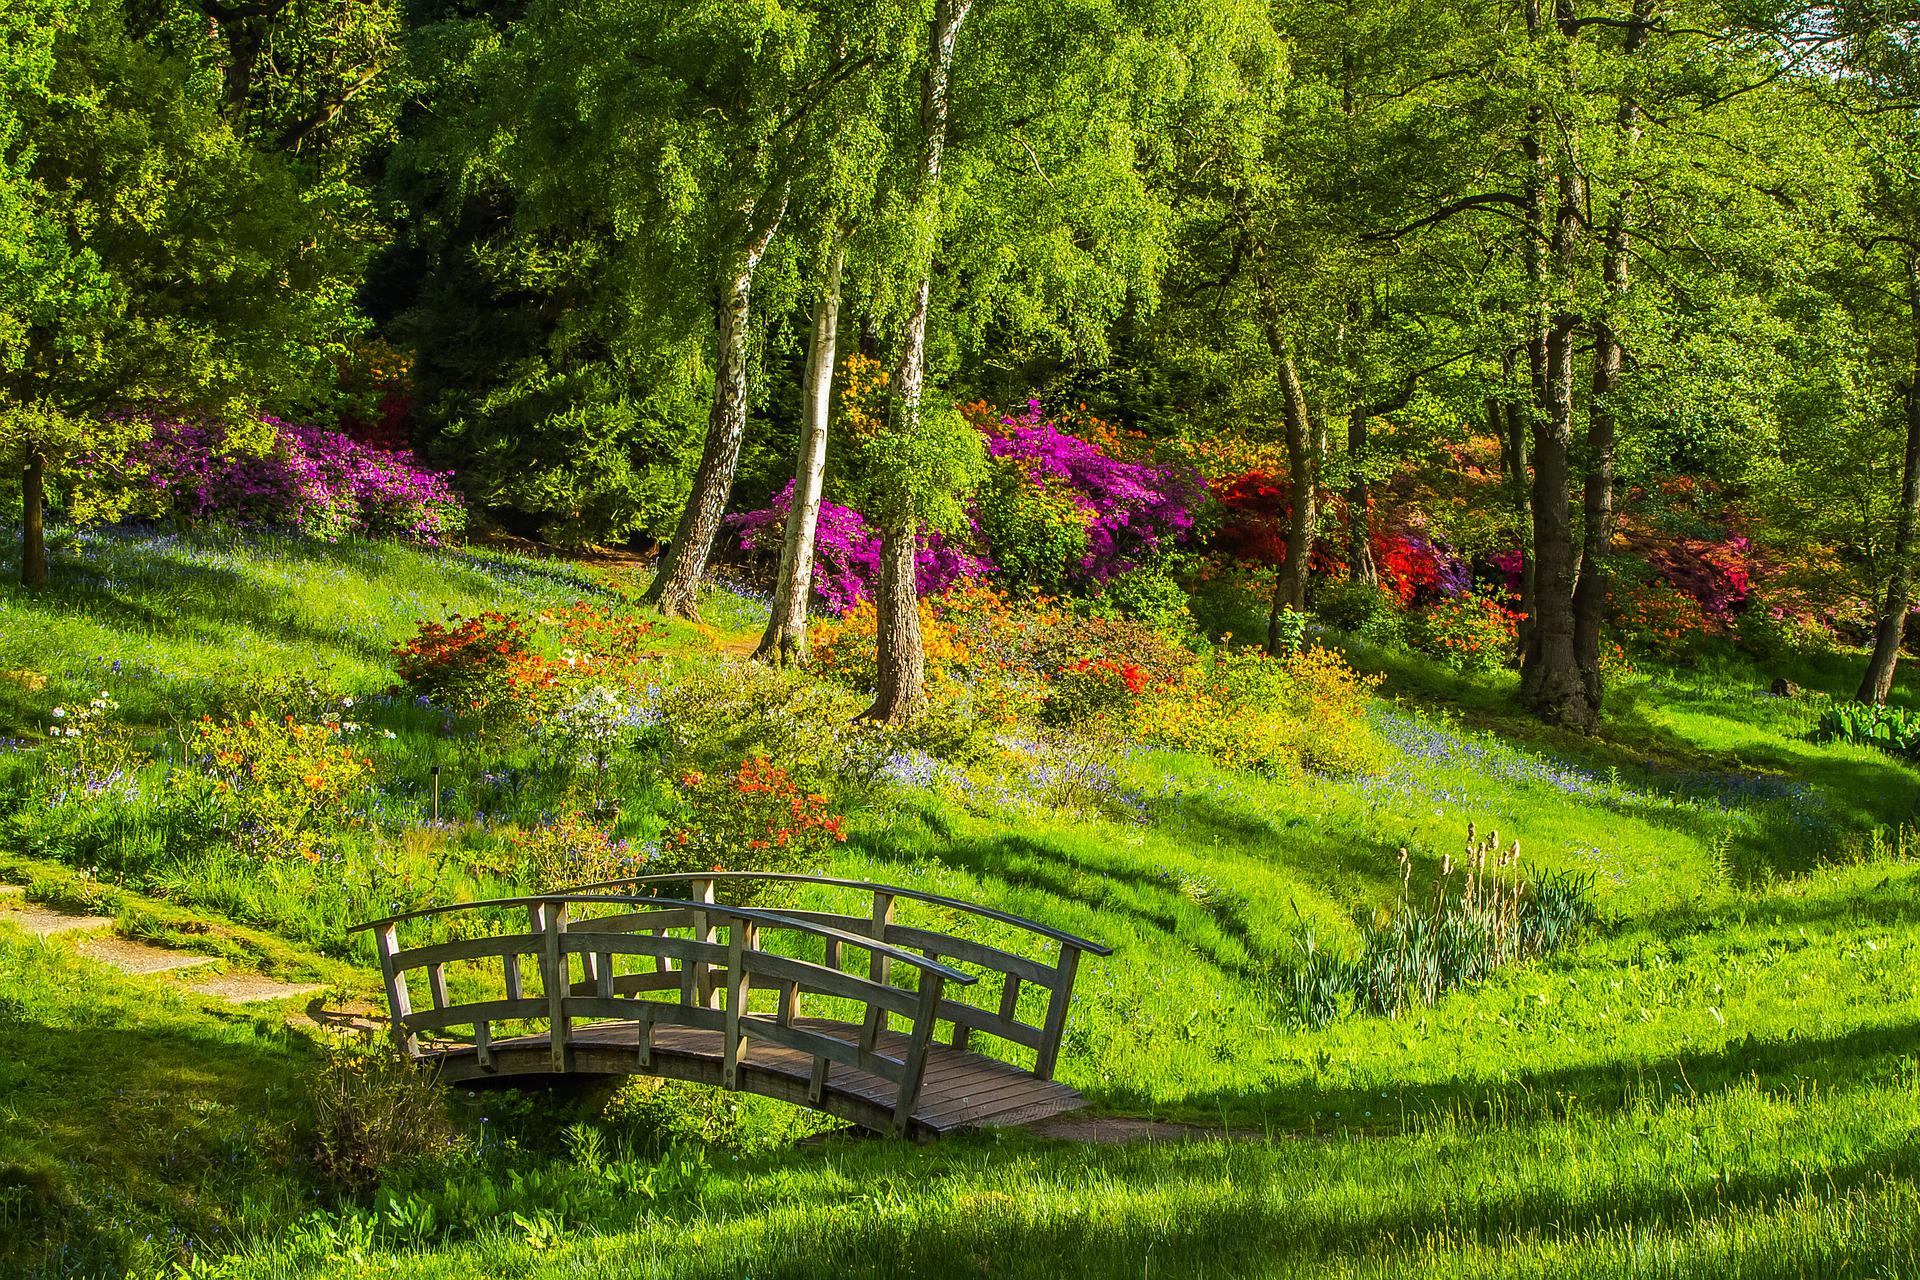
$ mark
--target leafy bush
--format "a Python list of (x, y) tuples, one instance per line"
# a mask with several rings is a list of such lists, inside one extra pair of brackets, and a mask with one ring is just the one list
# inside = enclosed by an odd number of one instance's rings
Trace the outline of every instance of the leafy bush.
[(520, 861), (520, 882), (538, 892), (619, 879), (647, 872), (648, 856), (577, 813), (564, 813), (534, 828), (511, 833), (508, 842)]
[(1669, 661), (1681, 658), (1694, 650), (1709, 634), (1709, 620), (1698, 599), (1661, 578), (1644, 581), (1618, 584), (1610, 596), (1612, 620), (1630, 649)]
[(1384, 646), (1398, 643), (1403, 639), (1404, 619), (1398, 597), (1383, 588), (1362, 582), (1343, 580), (1322, 585), (1315, 596), (1313, 611), (1327, 626), (1363, 642)]
[(1087, 603), (1086, 611), (1090, 616), (1138, 620), (1162, 633), (1191, 634), (1194, 623), (1187, 592), (1165, 563), (1152, 563), (1135, 568), (1109, 579)]
[(1485, 674), (1511, 667), (1516, 658), (1519, 615), (1509, 608), (1503, 596), (1490, 591), (1475, 591), (1441, 599), (1418, 613), (1415, 630), (1418, 646), (1454, 671), (1473, 674)]
[(1044, 707), (1046, 720), (1056, 725), (1091, 728), (1122, 724), (1129, 720), (1133, 709), (1149, 684), (1149, 675), (1135, 663), (1109, 656), (1074, 660), (1061, 670), (1055, 680)]
[(313, 1165), (322, 1178), (348, 1191), (363, 1192), (377, 1185), (385, 1174), (396, 1169), (441, 1160), (460, 1151), (464, 1143), (446, 1115), (440, 1088), (432, 1079), (401, 1060), (384, 1045), (334, 1049), (324, 1061), (310, 1086), (314, 1116)]
[(992, 459), (975, 497), (975, 520), (991, 548), (998, 572), (1009, 581), (1057, 591), (1066, 590), (1089, 554), (1089, 531), (1095, 512), (1061, 476), (1033, 476), (1022, 459), (1000, 457)]
[(1832, 705), (1823, 712), (1813, 733), (1817, 741), (1837, 741), (1876, 746), (1896, 754), (1920, 756), (1920, 712), (1890, 706), (1845, 702)]
[(1367, 704), (1379, 680), (1360, 675), (1338, 655), (1318, 645), (1278, 660), (1255, 651), (1217, 651), (1175, 680), (1150, 691), (1135, 710), (1133, 728), (1142, 741), (1203, 752), (1229, 767), (1278, 769), (1302, 767), (1333, 772), (1352, 772), (1371, 767), (1380, 748), (1366, 717)]

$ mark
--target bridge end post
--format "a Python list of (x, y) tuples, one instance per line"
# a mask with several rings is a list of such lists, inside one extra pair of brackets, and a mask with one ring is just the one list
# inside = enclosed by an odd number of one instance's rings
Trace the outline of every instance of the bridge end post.
[(897, 1095), (891, 1130), (896, 1137), (906, 1137), (921, 1088), (928, 1051), (935, 1030), (944, 979), (938, 972), (922, 971), (919, 977), (920, 987), (912, 1034)]
[(1069, 943), (1062, 943), (1060, 957), (1056, 970), (1033, 1074), (1039, 1080), (1052, 1079), (1061, 1045), (1074, 982), (1081, 953), (1079, 948)]
[(407, 1028), (406, 1020), (411, 1011), (409, 993), (403, 976), (396, 967), (394, 958), (398, 955), (397, 923), (389, 922), (377, 928), (374, 935), (389, 1007), (391, 1033), (397, 1048), (404, 1058), (412, 1060), (419, 1056), (418, 1040)]

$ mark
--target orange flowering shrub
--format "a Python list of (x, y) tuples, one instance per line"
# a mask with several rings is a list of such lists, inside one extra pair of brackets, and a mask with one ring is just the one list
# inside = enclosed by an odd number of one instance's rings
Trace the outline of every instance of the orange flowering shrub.
[(423, 621), (412, 638), (391, 650), (398, 676), (408, 688), (444, 710), (489, 722), (516, 714), (526, 715), (545, 703), (560, 682), (553, 663), (531, 649), (522, 619), (496, 611), (472, 617), (451, 616), (447, 623)]
[(719, 870), (788, 871), (818, 864), (829, 850), (846, 839), (842, 818), (828, 813), (826, 796), (804, 791), (787, 772), (759, 754), (748, 755), (732, 774), (709, 774), (691, 770), (680, 777), (681, 823), (663, 843), (659, 861), (663, 871)]
[(1509, 608), (1503, 596), (1490, 592), (1475, 591), (1441, 599), (1420, 613), (1415, 630), (1418, 646), (1455, 671), (1467, 673), (1489, 673), (1510, 667), (1515, 660), (1520, 615)]
[(639, 666), (659, 656), (653, 646), (660, 632), (650, 621), (628, 614), (616, 613), (596, 604), (577, 602), (571, 605), (541, 613), (537, 621), (552, 632), (551, 645), (558, 650), (558, 663), (566, 668), (566, 674), (589, 676), (599, 680), (617, 680), (630, 676)]
[(309, 724), (251, 714), (220, 721), (204, 717), (185, 734), (185, 768), (174, 772), (168, 782), (175, 797), (199, 804), (220, 830), (266, 855), (297, 854), (313, 860), (328, 833), (349, 822), (348, 799), (373, 777), (373, 761), (343, 741), (343, 725), (336, 721)]
[(1668, 660), (1683, 656), (1712, 631), (1710, 621), (1697, 598), (1660, 579), (1637, 583), (1616, 583), (1610, 597), (1612, 620), (1630, 649)]

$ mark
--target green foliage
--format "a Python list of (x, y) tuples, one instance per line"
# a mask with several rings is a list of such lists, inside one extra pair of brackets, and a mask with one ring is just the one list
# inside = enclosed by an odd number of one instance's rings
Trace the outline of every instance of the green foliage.
[(1074, 501), (1060, 482), (1033, 484), (1018, 459), (988, 459), (974, 502), (974, 516), (993, 553), (996, 577), (1015, 586), (1032, 586), (1059, 594), (1067, 589), (1072, 571), (1087, 554), (1089, 511)]
[(1816, 740), (1855, 743), (1874, 746), (1899, 754), (1920, 757), (1920, 712), (1910, 708), (1850, 702), (1837, 702), (1822, 711), (1815, 729)]
[(1326, 625), (1367, 644), (1385, 646), (1400, 642), (1405, 634), (1405, 619), (1396, 599), (1388, 590), (1373, 584), (1343, 580), (1322, 585), (1313, 600), (1313, 611)]

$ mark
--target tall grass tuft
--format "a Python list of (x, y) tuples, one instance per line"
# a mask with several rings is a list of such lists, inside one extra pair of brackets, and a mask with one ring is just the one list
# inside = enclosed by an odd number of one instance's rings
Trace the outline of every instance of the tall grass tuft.
[(1502, 967), (1550, 954), (1577, 938), (1595, 919), (1591, 875), (1522, 870), (1518, 840), (1503, 849), (1497, 830), (1481, 836), (1470, 823), (1462, 859), (1446, 856), (1430, 897), (1417, 898), (1412, 888), (1412, 856), (1401, 849), (1402, 891), (1394, 905), (1362, 923), (1363, 941), (1359, 956), (1349, 959), (1321, 947), (1312, 926), (1302, 922), (1294, 933), (1299, 956), (1284, 988), (1294, 1019), (1309, 1027), (1322, 1027), (1349, 1009), (1393, 1017), (1414, 1006), (1430, 1007), (1448, 992), (1483, 981)]

